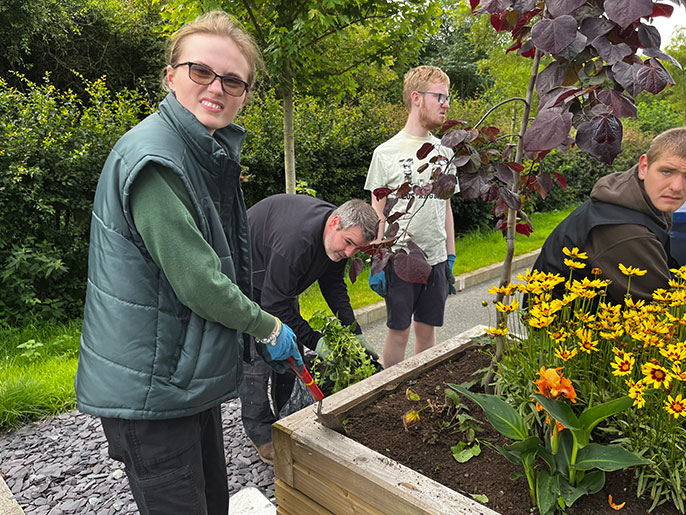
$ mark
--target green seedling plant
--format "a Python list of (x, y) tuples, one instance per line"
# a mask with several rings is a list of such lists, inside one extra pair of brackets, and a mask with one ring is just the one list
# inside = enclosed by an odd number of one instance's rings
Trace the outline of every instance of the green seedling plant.
[(346, 327), (335, 317), (327, 314), (322, 311), (316, 311), (309, 321), (311, 328), (321, 333), (325, 340), (329, 353), (324, 357), (317, 356), (314, 360), (312, 366), (312, 372), (315, 382), (332, 393), (339, 391), (351, 385), (372, 375), (376, 370), (371, 358), (356, 335), (352, 332), (355, 328)]
[(478, 422), (468, 413), (468, 409), (453, 390), (445, 389), (445, 398), (443, 403), (438, 402), (431, 399), (422, 400), (420, 396), (410, 388), (406, 389), (405, 398), (416, 406), (404, 413), (402, 420), (405, 431), (421, 422), (421, 413), (426, 410), (446, 416), (434, 424), (432, 431), (431, 440), (435, 441), (441, 432), (450, 431), (457, 432), (465, 435), (465, 440), (459, 441), (456, 445), (451, 447), (451, 452), (456, 461), (463, 463), (480, 454), (481, 448), (476, 438), (476, 432), (479, 428)]
[(16, 346), (18, 349), (22, 349), (20, 356), (26, 358), (30, 361), (34, 361), (41, 357), (41, 348), (44, 346), (43, 343), (39, 342), (34, 339), (29, 339), (23, 343)]
[[(567, 402), (576, 403), (576, 393), (570, 380), (562, 375), (562, 368), (548, 369), (543, 366), (539, 372), (540, 378), (534, 382), (538, 387), (538, 392), (532, 395), (539, 411), (544, 411), (547, 417), (543, 438), (536, 434), (523, 417), (506, 401), (495, 395), (474, 393), (459, 385), (448, 385), (481, 407), (496, 430), (515, 442), (496, 448), (503, 456), (513, 463), (522, 465), (528, 482), (532, 504), (537, 505), (541, 515), (550, 515), (559, 510), (563, 511), (583, 495), (597, 493), (605, 485), (605, 472), (652, 463), (617, 445), (603, 445), (591, 442), (591, 434), (600, 422), (629, 408), (634, 400), (626, 396), (587, 408), (578, 416)], [(536, 458), (541, 458), (549, 470), (536, 468)]]

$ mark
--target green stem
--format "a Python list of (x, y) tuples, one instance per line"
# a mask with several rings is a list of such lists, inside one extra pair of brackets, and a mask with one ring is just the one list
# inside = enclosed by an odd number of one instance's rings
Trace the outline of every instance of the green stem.
[(571, 456), (570, 462), (569, 481), (570, 485), (575, 486), (576, 470), (574, 467), (576, 463), (578, 451), (578, 443), (577, 438), (574, 431), (570, 431), (572, 435), (573, 439), (572, 455)]

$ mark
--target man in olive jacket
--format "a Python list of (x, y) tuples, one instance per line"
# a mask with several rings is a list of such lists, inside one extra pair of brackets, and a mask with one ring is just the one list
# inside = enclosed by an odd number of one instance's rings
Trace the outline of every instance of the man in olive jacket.
[[(607, 291), (607, 299), (616, 304), (621, 304), (627, 291), (629, 278), (620, 271), (618, 265), (632, 266), (648, 272), (643, 276), (632, 276), (630, 285), (632, 298), (650, 300), (655, 289), (668, 287), (670, 269), (675, 265), (669, 252), (669, 234), (672, 213), (686, 202), (686, 128), (675, 128), (662, 133), (653, 140), (648, 151), (640, 157), (638, 164), (628, 171), (613, 173), (598, 180), (592, 190), (590, 198), (560, 223), (547, 239), (533, 268), (540, 271), (556, 273), (568, 278), (569, 269), (564, 263), (563, 246), (571, 249), (575, 247), (588, 254), (585, 268), (574, 272), (574, 278), (591, 277), (593, 268), (601, 269), (601, 278), (611, 281)], [(564, 292), (564, 285), (558, 285), (555, 295), (561, 297)]]

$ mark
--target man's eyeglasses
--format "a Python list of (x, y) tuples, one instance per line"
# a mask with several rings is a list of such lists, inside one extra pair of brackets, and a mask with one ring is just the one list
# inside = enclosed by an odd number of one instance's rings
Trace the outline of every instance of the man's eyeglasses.
[(421, 94), (425, 94), (436, 95), (437, 97), (438, 104), (442, 106), (445, 102), (451, 103), (450, 102), (451, 98), (450, 95), (445, 95), (441, 93), (434, 92), (428, 91), (418, 91), (420, 90), (416, 91)]
[(208, 85), (214, 82), (215, 78), (219, 78), (223, 91), (231, 96), (238, 97), (242, 96), (249, 88), (249, 84), (242, 80), (234, 76), (226, 75), (221, 76), (208, 67), (201, 64), (190, 62), (183, 62), (172, 67), (175, 68), (188, 65), (189, 77), (193, 82), (202, 85)]

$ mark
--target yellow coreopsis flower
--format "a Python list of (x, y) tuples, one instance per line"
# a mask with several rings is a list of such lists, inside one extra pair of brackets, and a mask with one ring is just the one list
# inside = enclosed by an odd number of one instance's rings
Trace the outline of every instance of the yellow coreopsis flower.
[(569, 251), (568, 247), (564, 247), (562, 252), (566, 255), (570, 257), (574, 257), (578, 259), (587, 259), (588, 257), (587, 253), (585, 252), (580, 252), (580, 250), (576, 247), (575, 247), (570, 250)]
[(555, 321), (555, 316), (549, 316), (547, 317), (543, 316), (537, 317), (531, 316), (528, 321), (528, 323), (531, 327), (538, 328), (545, 328), (549, 326)]
[(593, 335), (592, 331), (587, 329), (580, 328), (575, 331), (575, 335), (579, 338), (579, 345), (581, 349), (589, 354), (593, 351), (598, 351), (597, 346), (599, 342), (592, 339)]
[(683, 342), (679, 342), (677, 343), (669, 344), (666, 349), (664, 348), (659, 351), (661, 355), (662, 355), (674, 363), (679, 364), (686, 359), (686, 344)]
[(623, 356), (615, 356), (614, 362), (610, 364), (613, 369), (612, 374), (616, 376), (622, 376), (630, 374), (634, 365), (635, 361), (634, 357), (631, 353), (623, 352)]
[(652, 385), (658, 390), (662, 385), (668, 390), (672, 377), (669, 372), (663, 367), (654, 363), (646, 363), (641, 366), (641, 371), (644, 376), (643, 381), (648, 385)]
[(586, 267), (586, 264), (578, 261), (575, 261), (571, 259), (565, 258), (564, 260), (564, 264), (571, 269), (582, 269)]
[(671, 371), (671, 376), (675, 379), (682, 382), (686, 382), (686, 370), (684, 371), (681, 370), (681, 365), (679, 364), (674, 364)]
[(622, 273), (623, 274), (629, 276), (642, 276), (646, 274), (648, 270), (642, 270), (638, 268), (636, 268), (632, 266), (627, 267), (620, 263), (618, 264), (619, 268)]
[(504, 304), (501, 302), (497, 302), (496, 305), (496, 309), (500, 312), (505, 313), (509, 313), (514, 311), (518, 309), (520, 305), (518, 301), (514, 300), (511, 304)]
[(564, 328), (560, 328), (560, 329), (554, 332), (552, 332), (548, 331), (549, 336), (556, 342), (554, 343), (560, 343), (566, 341), (570, 335), (568, 331)]
[(494, 295), (501, 294), (507, 296), (511, 296), (517, 289), (517, 285), (511, 283), (505, 286), (491, 286), (488, 291), (489, 294)]
[(632, 380), (627, 380), (626, 383), (629, 387), (629, 391), (628, 396), (634, 399), (633, 407), (641, 408), (645, 406), (645, 399), (643, 393), (647, 389), (647, 385), (642, 381), (635, 382)]
[(682, 398), (682, 394), (678, 394), (674, 399), (670, 394), (664, 402), (665, 406), (664, 407), (667, 412), (672, 415), (673, 415), (676, 420), (680, 416), (686, 417), (686, 400)]
[(566, 362), (567, 361), (577, 355), (578, 349), (575, 348), (570, 351), (566, 345), (557, 347), (554, 353), (555, 356)]
[(496, 336), (503, 336), (508, 334), (509, 332), (507, 328), (506, 327), (498, 328), (493, 327), (491, 328), (486, 328), (485, 331), (488, 334)]

